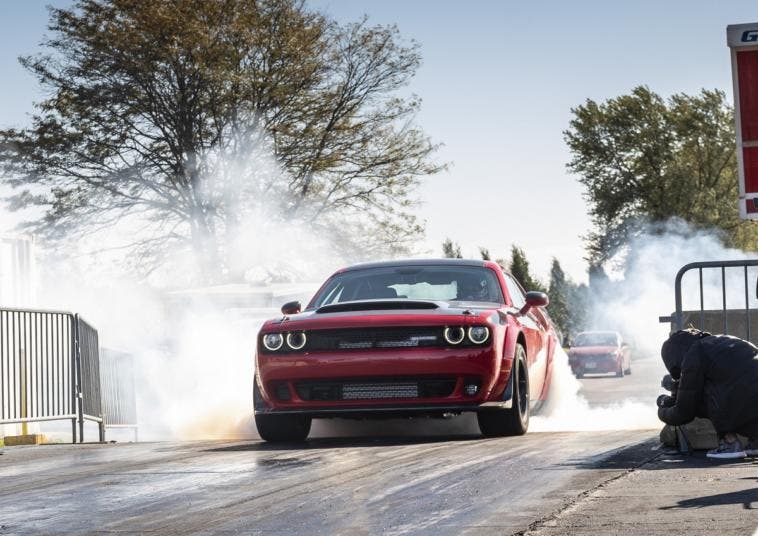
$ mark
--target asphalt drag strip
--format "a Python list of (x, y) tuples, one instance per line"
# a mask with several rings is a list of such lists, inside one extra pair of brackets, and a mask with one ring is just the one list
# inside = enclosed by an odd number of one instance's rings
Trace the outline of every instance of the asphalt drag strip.
[(7, 448), (0, 457), (0, 534), (121, 532), (275, 534), (504, 534), (521, 531), (565, 508), (588, 490), (624, 474), (655, 454), (655, 431), (534, 433), (519, 437), (486, 440), (478, 436), (314, 439), (300, 445), (273, 446), (259, 441), (64, 445)]

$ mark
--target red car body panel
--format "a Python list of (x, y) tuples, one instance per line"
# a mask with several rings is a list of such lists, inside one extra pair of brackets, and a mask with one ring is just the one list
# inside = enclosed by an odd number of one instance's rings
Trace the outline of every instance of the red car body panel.
[[(485, 403), (508, 403), (504, 398), (510, 377), (517, 342), (524, 344), (527, 355), (530, 389), (533, 401), (544, 400), (548, 389), (556, 338), (555, 331), (546, 313), (539, 308), (532, 308), (522, 316), (514, 306), (505, 283), (506, 276), (495, 262), (460, 261), (468, 266), (482, 266), (495, 273), (506, 303), (488, 306), (441, 302), (434, 309), (382, 310), (363, 310), (339, 312), (317, 312), (312, 301), (304, 312), (267, 321), (260, 330), (256, 355), (256, 380), (260, 395), (256, 402), (255, 413), (302, 413), (317, 416), (333, 416), (331, 412), (415, 408), (466, 411), (475, 411)], [(384, 328), (415, 328), (442, 329), (446, 326), (474, 326), (487, 326), (490, 330), (490, 338), (483, 345), (378, 348), (326, 350), (282, 351), (274, 353), (261, 351), (262, 336), (271, 333), (304, 332), (308, 334)], [(394, 378), (443, 378), (456, 384), (445, 396), (338, 400), (307, 400), (300, 396), (296, 387), (301, 382), (313, 382), (379, 380)], [(454, 263), (450, 261), (399, 261), (395, 263), (382, 263), (382, 266), (413, 266), (419, 263)], [(480, 388), (475, 395), (465, 394), (464, 384), (475, 380)]]

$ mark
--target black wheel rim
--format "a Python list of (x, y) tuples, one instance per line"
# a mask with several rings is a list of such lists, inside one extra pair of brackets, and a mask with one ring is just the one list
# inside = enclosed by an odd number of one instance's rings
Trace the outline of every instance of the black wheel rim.
[(523, 420), (525, 418), (528, 410), (528, 388), (526, 376), (523, 371), (521, 367), (519, 367), (518, 378), (518, 392), (519, 408), (519, 412)]

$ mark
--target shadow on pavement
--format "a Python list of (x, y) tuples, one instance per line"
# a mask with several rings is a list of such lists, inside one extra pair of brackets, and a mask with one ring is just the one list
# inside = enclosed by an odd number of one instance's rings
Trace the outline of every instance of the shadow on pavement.
[[(733, 492), (703, 496), (679, 501), (676, 505), (661, 507), (660, 510), (687, 509), (696, 509), (714, 506), (737, 504), (742, 504), (744, 509), (752, 510), (758, 508), (753, 506), (753, 503), (758, 504), (758, 488), (744, 490)], [(743, 478), (743, 480), (758, 480), (755, 476), (747, 478)]]
[(474, 435), (464, 436), (456, 435), (454, 436), (443, 436), (423, 437), (419, 436), (391, 437), (376, 437), (328, 438), (320, 438), (310, 439), (303, 442), (279, 443), (269, 443), (261, 441), (249, 442), (221, 447), (206, 449), (205, 452), (263, 451), (282, 451), (318, 449), (360, 448), (365, 447), (413, 445), (452, 442), (457, 441), (461, 442), (465, 441), (482, 440), (482, 436)]
[(566, 468), (589, 469), (613, 469), (628, 470), (637, 468), (649, 461), (651, 461), (661, 455), (661, 451), (655, 449), (660, 442), (656, 439), (650, 439), (641, 443), (611, 450), (595, 455), (586, 457), (571, 459), (563, 463), (555, 464), (542, 468), (542, 470), (552, 470)]

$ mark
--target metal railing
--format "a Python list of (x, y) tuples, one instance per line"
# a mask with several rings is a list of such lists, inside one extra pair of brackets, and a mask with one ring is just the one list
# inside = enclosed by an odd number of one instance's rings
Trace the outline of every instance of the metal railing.
[[(671, 322), (673, 332), (682, 329), (689, 324), (696, 325), (700, 330), (718, 332), (743, 337), (747, 340), (752, 340), (758, 334), (751, 326), (758, 309), (751, 307), (751, 287), (748, 268), (758, 267), (758, 259), (745, 260), (693, 262), (682, 267), (675, 278), (675, 312), (670, 316), (660, 317), (660, 322)], [(704, 274), (706, 270), (715, 271), (720, 277), (717, 285), (720, 291), (720, 308), (705, 308)], [(682, 284), (685, 274), (697, 271), (697, 297), (698, 309), (683, 310), (683, 293)], [(729, 286), (738, 280), (741, 287), (740, 298), (741, 303), (739, 307), (729, 307), (727, 298)], [(732, 277), (728, 282), (727, 273), (728, 269)], [(758, 288), (753, 286), (754, 292), (758, 293)]]
[(68, 312), (15, 309), (0, 309), (0, 425), (71, 419), (73, 442), (83, 441), (85, 420), (98, 423), (100, 440), (104, 441), (104, 424), (102, 419), (97, 331), (78, 316)]
[(135, 391), (134, 357), (128, 353), (105, 348), (101, 348), (100, 357), (100, 367), (104, 423), (106, 428), (124, 428), (133, 430), (135, 439), (138, 440), (137, 433), (138, 426), (137, 421), (137, 409)]
[(98, 422), (99, 438), (101, 442), (105, 440), (105, 430), (103, 418), (100, 373), (99, 342), (97, 331), (78, 315), (76, 315), (77, 337), (77, 350), (76, 354), (77, 362), (77, 376), (80, 388), (79, 405), (79, 416), (80, 438), (83, 438), (84, 432), (83, 428), (85, 420)]

